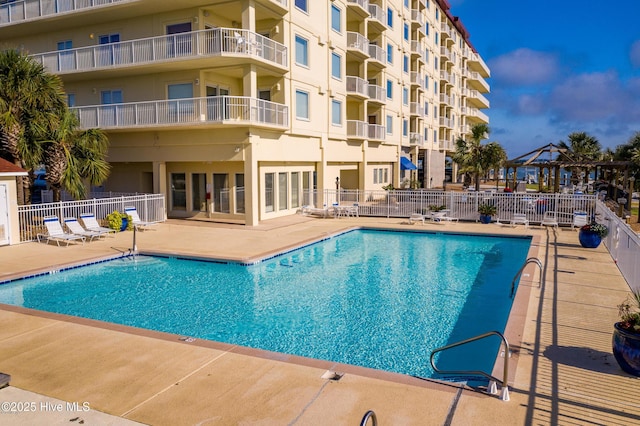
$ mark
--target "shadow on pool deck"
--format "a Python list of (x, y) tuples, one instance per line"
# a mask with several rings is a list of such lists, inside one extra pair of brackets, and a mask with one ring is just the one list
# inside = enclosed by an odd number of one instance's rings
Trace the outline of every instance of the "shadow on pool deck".
[[(577, 232), (565, 229), (515, 228), (469, 223), (408, 225), (401, 219), (315, 219), (293, 216), (253, 228), (232, 225), (202, 224), (172, 220), (158, 226), (156, 231), (138, 232), (137, 245), (142, 250), (210, 257), (248, 259), (321, 238), (356, 225), (476, 233), (532, 234), (537, 237), (538, 256), (545, 265), (541, 289), (535, 268), (520, 287), (529, 287), (531, 297), (513, 310), (525, 321), (517, 351), (517, 366), (511, 367), (511, 401), (507, 402), (469, 390), (427, 382), (414, 378), (204, 341), (186, 342), (179, 336), (8, 307), (0, 308), (0, 371), (13, 375), (11, 387), (0, 391), (2, 401), (23, 398), (53, 399), (90, 404), (91, 412), (53, 412), (38, 408), (35, 413), (0, 414), (1, 424), (75, 424), (71, 420), (77, 417), (103, 425), (113, 420), (98, 411), (145, 424), (358, 424), (366, 410), (374, 409), (380, 424), (454, 424), (627, 424), (640, 422), (640, 405), (633, 396), (638, 380), (621, 372), (610, 352), (611, 328), (617, 317), (617, 305), (625, 298), (628, 287), (605, 248), (583, 249), (577, 243)], [(122, 233), (113, 239), (64, 248), (34, 243), (0, 248), (0, 281), (29, 271), (58, 269), (62, 265), (117, 254), (130, 248), (132, 233)], [(330, 368), (348, 372), (338, 381), (323, 379), (322, 374)], [(11, 393), (21, 389), (33, 393)]]

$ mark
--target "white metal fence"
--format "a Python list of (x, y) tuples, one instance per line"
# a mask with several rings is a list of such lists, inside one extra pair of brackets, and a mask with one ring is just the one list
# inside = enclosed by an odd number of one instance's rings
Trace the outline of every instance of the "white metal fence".
[(30, 19), (61, 13), (65, 13), (93, 7), (105, 5), (118, 2), (123, 0), (20, 0), (18, 1), (7, 1), (0, 5), (0, 25)]
[(64, 217), (74, 217), (79, 218), (82, 213), (93, 213), (99, 221), (103, 220), (106, 216), (114, 211), (124, 212), (124, 206), (135, 206), (141, 219), (145, 221), (166, 221), (165, 197), (161, 194), (145, 194), (143, 195), (114, 197), (110, 198), (96, 198), (77, 201), (64, 201), (53, 203), (38, 204), (18, 206), (21, 242), (33, 241), (37, 238), (37, 234), (45, 231), (43, 220), (44, 216), (56, 216), (62, 221)]
[(476, 221), (479, 217), (478, 208), (479, 204), (491, 204), (496, 206), (497, 210), (494, 220), (509, 221), (514, 213), (524, 213), (531, 223), (541, 222), (545, 211), (556, 211), (559, 224), (568, 225), (572, 224), (574, 212), (579, 211), (591, 215), (595, 213), (596, 205), (596, 195), (590, 195), (486, 192), (453, 192), (418, 190), (369, 191), (349, 190), (326, 190), (320, 192), (316, 191), (306, 192), (303, 203), (317, 207), (330, 206), (335, 203), (350, 205), (357, 202), (360, 216), (395, 217), (408, 217), (413, 213), (426, 213), (433, 206), (445, 206), (449, 211), (449, 215), (464, 220)]

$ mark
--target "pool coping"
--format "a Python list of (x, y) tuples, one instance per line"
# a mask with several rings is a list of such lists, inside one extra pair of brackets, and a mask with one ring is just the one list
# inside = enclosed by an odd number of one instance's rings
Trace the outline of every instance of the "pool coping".
[[(405, 374), (317, 359), (197, 338), (114, 323), (4, 304), (0, 304), (0, 309), (17, 313), (151, 338), (177, 343), (188, 344), (221, 351), (304, 366), (357, 375), (407, 385), (431, 388), (442, 386), (451, 389), (463, 388), (472, 391), (478, 390), (460, 382), (418, 377)], [(136, 254), (164, 257), (171, 257), (212, 262), (238, 263), (245, 266), (253, 265), (332, 238), (357, 230), (366, 230), (436, 234), (466, 235), (505, 238), (531, 238), (527, 257), (537, 257), (541, 236), (532, 234), (508, 234), (412, 228), (412, 229), (365, 225), (347, 227), (333, 232), (325, 232), (321, 237), (311, 238), (251, 257), (221, 257), (194, 255), (178, 252), (162, 250), (144, 250), (136, 252), (129, 251), (107, 256), (101, 256), (51, 267), (32, 270), (26, 274), (10, 278), (4, 277), (0, 285), (29, 278), (114, 260)], [(509, 367), (508, 385), (513, 385), (518, 363), (518, 355), (525, 324), (527, 308), (535, 275), (534, 265), (529, 264), (522, 272), (503, 334), (510, 344), (511, 352)], [(493, 377), (502, 378), (503, 361), (499, 350), (492, 372)], [(526, 280), (522, 277), (528, 273), (532, 280)]]

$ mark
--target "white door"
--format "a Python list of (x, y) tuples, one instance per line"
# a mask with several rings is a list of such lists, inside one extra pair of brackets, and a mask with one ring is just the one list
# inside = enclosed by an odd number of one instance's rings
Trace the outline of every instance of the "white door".
[(8, 245), (9, 243), (9, 210), (8, 202), (7, 185), (5, 184), (0, 184), (0, 245)]

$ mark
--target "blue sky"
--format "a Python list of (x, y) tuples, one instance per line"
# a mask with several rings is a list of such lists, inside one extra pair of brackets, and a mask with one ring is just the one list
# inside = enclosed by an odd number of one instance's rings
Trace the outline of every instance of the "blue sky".
[(485, 111), (489, 115), (491, 132), (489, 141), (498, 141), (506, 150), (510, 159), (546, 144), (566, 141), (569, 134), (576, 131), (584, 131), (597, 138), (604, 149), (626, 143), (640, 128), (640, 0), (614, 0), (607, 2), (592, 0), (449, 0), (452, 15), (459, 16), (470, 35), (470, 42), (484, 59), (491, 71), (489, 99), (492, 107)]

